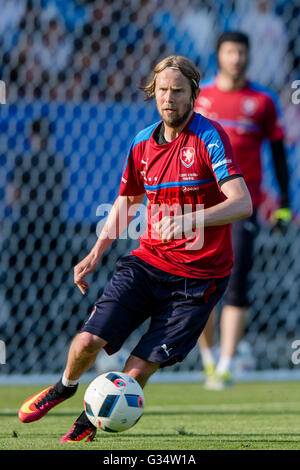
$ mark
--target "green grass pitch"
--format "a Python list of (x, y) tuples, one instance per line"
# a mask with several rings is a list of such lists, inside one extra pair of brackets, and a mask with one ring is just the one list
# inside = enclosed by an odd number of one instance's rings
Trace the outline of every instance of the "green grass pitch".
[(59, 450), (63, 449), (124, 450), (247, 450), (255, 449), (262, 450), (300, 450), (300, 405), (299, 384), (295, 382), (268, 382), (266, 383), (238, 383), (231, 389), (220, 392), (205, 391), (201, 383), (181, 384), (162, 384), (150, 383), (145, 389), (146, 405), (144, 415), (134, 428), (122, 433), (111, 434), (98, 431), (96, 438), (92, 443), (74, 443), (60, 444), (59, 439), (67, 432), (82, 409), (83, 397), (86, 385), (81, 385), (76, 395), (55, 408), (41, 420), (30, 424), (22, 424), (17, 417), (18, 407), (27, 397), (47, 386), (0, 386), (0, 450)]

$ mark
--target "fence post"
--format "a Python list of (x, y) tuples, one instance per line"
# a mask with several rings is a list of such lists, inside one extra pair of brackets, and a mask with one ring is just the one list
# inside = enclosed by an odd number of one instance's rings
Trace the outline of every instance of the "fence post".
[(0, 364), (6, 364), (6, 346), (4, 341), (2, 340), (0, 340)]
[(6, 85), (4, 81), (0, 80), (0, 104), (6, 104)]

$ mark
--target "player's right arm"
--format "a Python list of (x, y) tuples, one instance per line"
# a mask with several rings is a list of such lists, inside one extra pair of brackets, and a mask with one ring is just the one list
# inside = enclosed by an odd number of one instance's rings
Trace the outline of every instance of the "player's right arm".
[(266, 98), (264, 126), (264, 133), (266, 138), (270, 141), (274, 168), (280, 192), (280, 208), (274, 211), (271, 216), (271, 220), (274, 224), (274, 229), (284, 233), (288, 226), (292, 218), (292, 211), (290, 210), (289, 197), (289, 171), (287, 161), (287, 157), (284, 139), (284, 132), (280, 118), (282, 115), (279, 102), (276, 98), (276, 94), (272, 93), (273, 97), (268, 95)]
[(88, 255), (79, 263), (74, 267), (74, 282), (84, 295), (89, 286), (88, 282), (84, 280), (85, 276), (89, 274), (95, 270), (101, 257), (105, 251), (112, 243), (127, 227), (135, 215), (139, 206), (143, 201), (145, 193), (133, 196), (118, 196), (109, 214), (105, 224), (94, 246)]
[(126, 228), (134, 217), (140, 205), (143, 201), (145, 195), (145, 191), (140, 171), (138, 168), (140, 160), (142, 156), (141, 150), (135, 146), (136, 140), (134, 139), (127, 154), (122, 174), (121, 183), (118, 197), (115, 201), (104, 226), (94, 246), (89, 254), (78, 264), (74, 267), (74, 282), (84, 295), (89, 285), (84, 279), (84, 277), (95, 270), (100, 259), (107, 248), (111, 245), (113, 241), (117, 239)]

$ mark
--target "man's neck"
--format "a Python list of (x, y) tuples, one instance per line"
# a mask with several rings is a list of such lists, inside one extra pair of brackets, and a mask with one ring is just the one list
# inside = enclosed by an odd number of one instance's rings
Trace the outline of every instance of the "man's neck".
[(167, 142), (170, 142), (176, 139), (181, 132), (185, 127), (191, 118), (193, 114), (193, 108), (190, 113), (186, 119), (180, 126), (176, 127), (170, 127), (164, 122), (165, 131), (164, 132), (164, 136)]
[(221, 71), (219, 71), (216, 78), (216, 84), (218, 88), (222, 91), (230, 91), (237, 90), (242, 88), (246, 85), (247, 81), (246, 77), (244, 75), (237, 78), (233, 78), (233, 77), (226, 74)]

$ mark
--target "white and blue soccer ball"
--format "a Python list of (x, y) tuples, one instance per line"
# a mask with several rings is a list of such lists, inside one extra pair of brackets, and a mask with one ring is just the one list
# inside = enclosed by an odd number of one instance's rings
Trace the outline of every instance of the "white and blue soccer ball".
[(135, 379), (122, 372), (117, 372), (113, 371), (102, 374), (97, 377), (91, 382), (86, 390), (84, 397), (84, 405), (86, 414), (91, 423), (99, 429), (108, 432), (121, 432), (127, 430), (136, 424), (143, 414), (145, 403), (144, 393), (141, 387)]

